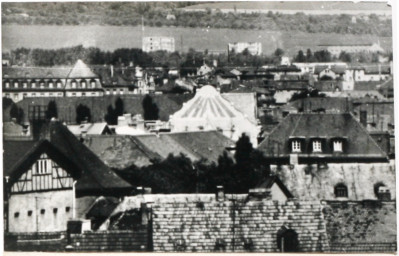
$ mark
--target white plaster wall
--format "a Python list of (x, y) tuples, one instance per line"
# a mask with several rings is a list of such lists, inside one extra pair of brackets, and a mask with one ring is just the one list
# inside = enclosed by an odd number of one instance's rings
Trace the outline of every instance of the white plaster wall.
[(276, 172), (282, 181), (296, 198), (303, 200), (335, 200), (334, 190), (334, 186), (341, 182), (345, 183), (348, 188), (348, 200), (355, 200), (376, 199), (374, 192), (374, 185), (379, 182), (383, 182), (390, 190), (392, 199), (396, 199), (396, 189), (395, 164), (393, 160), (389, 163), (364, 163), (328, 164), (327, 169), (319, 169), (314, 164), (308, 173), (304, 172), (308, 165), (295, 165), (293, 169), (286, 165), (279, 168), (272, 166), (272, 171)]
[[(66, 230), (66, 222), (73, 217), (73, 194), (72, 189), (68, 190), (66, 190), (47, 192), (41, 192), (21, 194), (15, 194), (11, 196), (9, 203), (9, 232), (43, 232), (62, 231)], [(19, 217), (14, 216), (15, 212), (19, 212)], [(32, 211), (32, 215), (28, 217), (28, 211)], [(57, 213), (53, 212), (54, 207), (58, 209)], [(41, 214), (41, 209), (45, 210), (45, 214)], [(66, 212), (66, 207), (70, 207), (69, 212)]]

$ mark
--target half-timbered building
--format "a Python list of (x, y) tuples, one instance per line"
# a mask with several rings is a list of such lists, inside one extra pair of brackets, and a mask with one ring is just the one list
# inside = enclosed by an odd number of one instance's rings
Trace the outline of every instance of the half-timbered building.
[(121, 197), (130, 193), (131, 186), (112, 171), (93, 153), (85, 146), (64, 126), (60, 123), (52, 121), (41, 130), (46, 130), (46, 134), (41, 136), (41, 139), (26, 140), (4, 140), (4, 155), (5, 214), (6, 232), (49, 232), (66, 230), (68, 220), (83, 217), (81, 213), (90, 206), (88, 202), (92, 202), (92, 198), (104, 195), (108, 196)]

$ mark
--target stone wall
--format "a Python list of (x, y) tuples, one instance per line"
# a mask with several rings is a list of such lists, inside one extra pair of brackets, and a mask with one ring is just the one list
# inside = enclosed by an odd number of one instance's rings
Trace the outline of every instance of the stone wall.
[(215, 197), (201, 198), (197, 200), (189, 200), (182, 198), (166, 202), (158, 201), (153, 206), (153, 243), (155, 252), (183, 251), (188, 252), (207, 252), (218, 251), (217, 241), (224, 241), (225, 245), (221, 250), (229, 252), (244, 252), (248, 251), (261, 252), (275, 252), (279, 251), (277, 244), (277, 233), (283, 225), (288, 229), (293, 229), (298, 235), (299, 251), (306, 252), (319, 252), (328, 250), (328, 243), (325, 224), (322, 214), (322, 206), (319, 202), (291, 201), (284, 203), (264, 199), (259, 201), (247, 201), (246, 197), (237, 200), (231, 199), (218, 202)]
[(344, 183), (348, 188), (348, 200), (354, 200), (377, 199), (374, 190), (374, 185), (380, 182), (384, 183), (390, 190), (392, 199), (396, 198), (396, 184), (395, 165), (393, 160), (389, 163), (348, 163), (336, 164), (328, 163), (326, 168), (321, 168), (316, 165), (309, 166), (307, 165), (294, 165), (292, 169), (287, 165), (279, 166), (272, 166), (272, 171), (276, 173), (294, 196), (301, 200), (335, 200), (334, 187), (339, 183)]

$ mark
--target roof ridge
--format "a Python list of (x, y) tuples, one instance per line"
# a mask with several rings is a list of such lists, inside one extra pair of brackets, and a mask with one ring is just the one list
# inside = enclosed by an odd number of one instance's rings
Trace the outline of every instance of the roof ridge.
[(294, 135), (293, 134), (296, 130), (298, 126), (301, 119), (302, 119), (303, 114), (302, 112), (299, 116), (299, 117), (295, 125), (293, 130), (291, 130), (291, 132), (290, 136)]

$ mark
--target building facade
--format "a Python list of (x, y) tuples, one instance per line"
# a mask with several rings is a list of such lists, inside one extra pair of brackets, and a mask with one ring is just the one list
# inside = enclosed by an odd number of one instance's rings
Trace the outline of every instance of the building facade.
[(246, 48), (250, 54), (253, 55), (261, 55), (262, 53), (262, 44), (259, 42), (236, 42), (232, 43), (229, 43), (228, 46), (228, 50), (229, 52), (242, 53)]
[(143, 43), (142, 48), (144, 52), (151, 52), (163, 50), (164, 51), (170, 52), (174, 52), (175, 50), (175, 39), (172, 37), (144, 37), (143, 39)]

